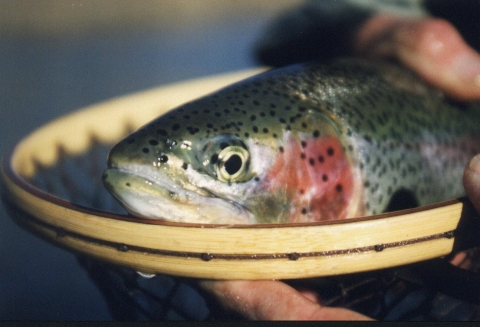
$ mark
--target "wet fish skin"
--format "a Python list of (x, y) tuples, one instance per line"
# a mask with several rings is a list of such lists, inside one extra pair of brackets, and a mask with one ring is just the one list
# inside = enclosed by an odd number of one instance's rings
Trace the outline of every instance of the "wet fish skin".
[(392, 195), (400, 190), (412, 191), (421, 206), (463, 195), (462, 174), (468, 159), (480, 151), (480, 107), (479, 103), (459, 104), (448, 101), (441, 92), (426, 85), (412, 73), (394, 64), (348, 59), (327, 64), (309, 63), (273, 70), (240, 82), (207, 96), (181, 106), (154, 120), (120, 142), (111, 150), (103, 179), (108, 190), (134, 215), (147, 218), (187, 222), (236, 224), (300, 222), (339, 219), (379, 213), (385, 211)]

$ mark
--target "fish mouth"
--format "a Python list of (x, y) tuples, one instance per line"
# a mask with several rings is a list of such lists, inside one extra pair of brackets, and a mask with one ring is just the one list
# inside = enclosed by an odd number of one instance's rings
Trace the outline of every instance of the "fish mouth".
[(197, 187), (181, 178), (173, 179), (150, 168), (140, 167), (110, 167), (104, 171), (102, 178), (106, 188), (125, 208), (130, 214), (142, 218), (179, 222), (186, 222), (216, 224), (250, 224), (255, 223), (253, 214), (240, 204), (233, 201), (218, 197), (206, 189)]

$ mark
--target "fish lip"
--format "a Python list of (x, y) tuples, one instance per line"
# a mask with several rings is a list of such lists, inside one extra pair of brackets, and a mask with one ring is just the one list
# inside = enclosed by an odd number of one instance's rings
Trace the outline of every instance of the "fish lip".
[[(182, 192), (188, 196), (188, 194), (197, 196), (201, 199), (215, 199), (229, 205), (235, 209), (233, 211), (237, 213), (238, 217), (248, 217), (248, 221), (243, 223), (249, 224), (254, 222), (253, 215), (247, 208), (236, 202), (225, 198), (219, 197), (207, 189), (197, 187), (192, 184), (185, 181), (181, 183), (169, 178), (168, 181), (174, 184), (164, 183), (160, 183), (159, 180), (152, 179), (146, 172), (142, 172), (142, 168), (140, 165), (138, 170), (130, 167), (121, 167), (110, 165), (104, 172), (105, 175), (108, 171), (117, 171), (129, 176), (142, 179), (150, 185), (154, 185), (156, 186), (150, 189), (159, 189), (176, 194), (181, 193), (175, 190), (175, 185), (179, 186)], [(143, 214), (139, 211), (134, 209), (126, 201), (122, 200), (121, 194), (111, 185), (110, 186), (104, 177), (103, 181), (105, 186), (113, 196), (123, 204), (127, 210), (134, 215), (150, 219), (160, 219), (171, 220), (165, 217), (153, 216)], [(201, 205), (200, 201), (191, 203), (184, 203), (180, 200), (177, 200), (172, 197), (168, 199), (166, 196), (158, 195), (168, 201), (182, 205), (188, 205), (197, 204)], [(185, 189), (185, 184), (192, 186)], [(198, 192), (195, 190), (202, 190), (202, 192)]]
[[(137, 169), (127, 167), (111, 166), (104, 171), (106, 172), (110, 170), (115, 170), (123, 173), (128, 175), (144, 179), (145, 181), (156, 185), (169, 191), (174, 192), (173, 187), (167, 183), (161, 183), (160, 180), (153, 179), (146, 173), (142, 173), (142, 169), (136, 170)], [(194, 193), (204, 197), (218, 197), (211, 192), (205, 189), (197, 187), (190, 183), (186, 181), (183, 183), (179, 183), (172, 179), (169, 179), (170, 182), (175, 183), (174, 185), (184, 186), (184, 184), (188, 184), (188, 188), (182, 188), (187, 192), (194, 192)], [(196, 190), (202, 190), (203, 193), (196, 192)], [(208, 196), (205, 195), (207, 192)]]

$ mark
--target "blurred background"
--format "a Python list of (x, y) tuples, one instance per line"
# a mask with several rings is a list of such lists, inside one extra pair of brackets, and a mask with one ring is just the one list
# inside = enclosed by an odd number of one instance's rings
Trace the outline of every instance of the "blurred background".
[[(252, 54), (252, 46), (266, 24), (279, 13), (298, 4), (299, 0), (256, 1), (190, 0), (133, 1), (111, 0), (107, 1), (27, 0), (16, 1), (0, 0), (0, 155), (4, 155), (13, 144), (28, 133), (59, 116), (99, 101), (167, 83), (255, 66)], [(108, 320), (112, 318), (101, 295), (85, 271), (79, 265), (74, 255), (47, 243), (18, 227), (8, 215), (4, 206), (0, 206), (0, 320)]]

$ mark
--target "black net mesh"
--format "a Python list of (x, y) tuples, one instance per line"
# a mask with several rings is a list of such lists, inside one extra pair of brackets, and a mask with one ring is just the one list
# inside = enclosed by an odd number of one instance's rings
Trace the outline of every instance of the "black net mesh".
[[(400, 267), (364, 273), (322, 278), (285, 281), (295, 288), (312, 290), (318, 293), (324, 305), (349, 308), (377, 319), (388, 320), (478, 320), (480, 316), (480, 280), (476, 273), (479, 269), (480, 259), (478, 252), (474, 249), (469, 251), (466, 260), (472, 263), (469, 271), (457, 268), (449, 264), (446, 258)], [(196, 280), (164, 275), (144, 276), (128, 268), (97, 261), (84, 256), (78, 256), (78, 260), (105, 298), (112, 316), (118, 320), (193, 320), (242, 319), (233, 313), (225, 311), (214, 298), (202, 291), (197, 285)], [(104, 145), (93, 139), (90, 150), (79, 156), (70, 156), (59, 146), (60, 159), (54, 167), (42, 167), (39, 163), (37, 173), (31, 182), (38, 187), (50, 193), (79, 205), (121, 214), (126, 213), (104, 188), (101, 181), (101, 175), (106, 166), (106, 158), (110, 145)]]

